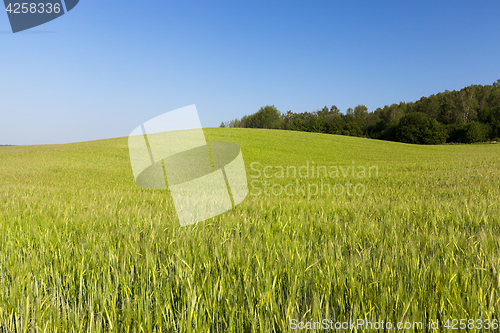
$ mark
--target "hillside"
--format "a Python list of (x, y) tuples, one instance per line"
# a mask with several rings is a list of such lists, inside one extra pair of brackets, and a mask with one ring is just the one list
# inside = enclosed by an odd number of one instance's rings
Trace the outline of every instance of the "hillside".
[[(275, 130), (232, 128), (204, 129), (208, 141), (234, 142), (242, 148), (250, 189), (248, 197), (234, 209), (210, 220), (181, 229), (168, 191), (141, 189), (135, 185), (128, 156), (127, 137), (62, 145), (0, 147), (0, 327), (10, 331), (17, 327), (65, 331), (162, 331), (217, 330), (227, 332), (262, 331), (290, 331), (291, 320), (316, 321), (327, 318), (343, 321), (360, 318), (382, 321), (422, 321), (453, 318), (499, 319), (500, 268), (499, 238), (500, 234), (500, 144), (451, 145), (425, 146), (327, 134)], [(279, 173), (306, 165), (310, 171), (308, 178)], [(313, 192), (325, 184), (344, 191), (342, 195)], [(364, 189), (363, 195), (347, 194), (348, 181), (360, 191)], [(292, 189), (289, 195), (283, 191), (290, 183)]]

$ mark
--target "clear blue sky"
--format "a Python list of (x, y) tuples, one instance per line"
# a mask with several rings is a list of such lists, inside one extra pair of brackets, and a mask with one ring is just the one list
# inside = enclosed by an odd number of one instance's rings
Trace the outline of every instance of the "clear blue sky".
[(370, 111), (388, 104), (411, 101), (445, 90), (456, 90), (471, 84), (491, 84), (500, 78), (500, 1), (418, 1), (408, 0), (386, 1), (188, 1), (112, 1), (82, 0), (71, 12), (53, 21), (25, 32), (12, 35), (6, 12), (0, 14), (0, 144), (33, 144), (64, 143), (127, 136), (138, 125), (160, 114), (192, 104), (196, 104), (203, 127), (216, 127), (222, 122), (256, 112), (261, 106), (273, 104), (281, 111), (310, 111), (335, 104), (344, 112), (349, 107), (364, 103)]

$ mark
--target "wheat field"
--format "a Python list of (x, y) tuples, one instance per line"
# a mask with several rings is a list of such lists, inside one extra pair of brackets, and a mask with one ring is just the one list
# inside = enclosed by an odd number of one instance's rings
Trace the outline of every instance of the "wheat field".
[[(318, 322), (325, 319), (342, 322), (359, 319), (390, 322), (414, 321), (423, 322), (465, 319), (498, 320), (500, 312), (500, 144), (422, 146), (342, 136), (289, 131), (227, 128), (204, 130), (208, 141), (234, 142), (240, 146), (246, 166), (250, 193), (242, 203), (226, 213), (181, 229), (169, 191), (141, 189), (134, 184), (126, 138), (58, 145), (0, 147), (0, 326), (3, 332), (292, 332), (294, 322)], [(316, 177), (293, 177), (292, 170), (314, 165), (329, 172)], [(319, 193), (323, 184), (340, 190), (336, 193)], [(354, 185), (360, 184), (356, 192), (347, 193), (347, 181)], [(361, 327), (356, 331), (377, 331)], [(278, 173), (289, 168), (288, 176)]]

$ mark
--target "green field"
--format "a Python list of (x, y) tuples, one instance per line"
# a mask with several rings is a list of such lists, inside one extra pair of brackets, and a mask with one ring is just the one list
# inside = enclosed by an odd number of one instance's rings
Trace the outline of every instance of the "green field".
[[(59, 145), (0, 147), (0, 328), (9, 332), (289, 332), (292, 320), (313, 322), (325, 319), (342, 322), (358, 320), (402, 322), (456, 319), (500, 319), (500, 144), (421, 146), (351, 137), (290, 131), (247, 129), (204, 129), (207, 140), (233, 142), (241, 147), (251, 184), (269, 183), (269, 196), (250, 187), (251, 194), (233, 210), (209, 220), (181, 228), (168, 191), (141, 189), (135, 185), (128, 154), (127, 138)], [(330, 170), (376, 166), (379, 175), (360, 177), (340, 173), (339, 177), (276, 177), (279, 167), (302, 166), (313, 162)], [(309, 193), (321, 182), (331, 184), (362, 183), (363, 195)], [(294, 191), (278, 194), (279, 189), (299, 182), (306, 192)], [(269, 178), (257, 178), (256, 165), (262, 170), (267, 165)]]

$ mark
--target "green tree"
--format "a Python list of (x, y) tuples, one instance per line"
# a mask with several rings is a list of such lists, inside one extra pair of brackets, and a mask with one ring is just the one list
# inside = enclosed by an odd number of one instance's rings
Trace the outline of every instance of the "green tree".
[(466, 142), (469, 143), (473, 143), (486, 141), (486, 139), (488, 135), (488, 126), (475, 121), (471, 123), (470, 123), (467, 130), (466, 135)]
[(340, 113), (340, 111), (336, 105), (332, 105), (332, 107), (330, 109), (330, 114), (339, 115)]
[(470, 121), (473, 121), (477, 119), (477, 115), (478, 103), (476, 98), (474, 89), (469, 87), (468, 87), (461, 90), (458, 95), (459, 97), (459, 112), (458, 121), (466, 123)]
[(277, 109), (274, 105), (270, 106), (269, 105), (260, 108), (258, 112), (247, 117), (245, 127), (254, 128), (279, 129), (281, 129), (283, 125), (283, 117), (281, 113)]
[(398, 141), (415, 144), (441, 144), (445, 142), (447, 137), (446, 129), (434, 119), (430, 118), (427, 114), (419, 112), (416, 112), (405, 115), (400, 121), (396, 133), (396, 138)]
[(366, 106), (364, 105), (359, 105), (354, 108), (353, 112), (355, 121), (357, 123), (358, 127), (362, 129), (363, 130), (365, 129), (367, 124), (368, 110)]
[(326, 132), (327, 127), (326, 126), (325, 120), (323, 117), (314, 115), (309, 119), (309, 126), (308, 126), (311, 132), (317, 132), (322, 133)]

